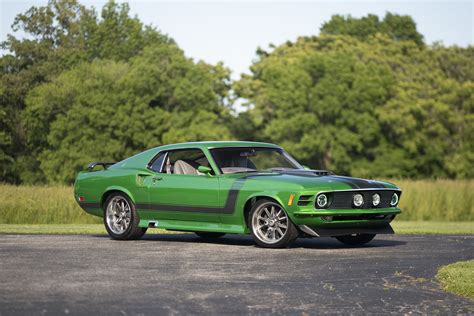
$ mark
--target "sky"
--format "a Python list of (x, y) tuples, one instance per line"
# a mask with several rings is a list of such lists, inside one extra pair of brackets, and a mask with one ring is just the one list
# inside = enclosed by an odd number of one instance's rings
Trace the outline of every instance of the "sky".
[[(298, 36), (317, 35), (321, 25), (335, 14), (350, 15), (360, 17), (371, 13), (383, 17), (387, 11), (412, 16), (417, 24), (419, 32), (423, 34), (427, 43), (439, 41), (447, 45), (465, 46), (474, 44), (474, 1), (349, 1), (227, 1), (174, 1), (130, 0), (131, 15), (136, 15), (146, 24), (151, 24), (174, 39), (183, 50), (188, 57), (214, 64), (221, 61), (233, 71), (232, 76), (235, 80), (243, 73), (248, 73), (257, 47), (265, 49), (271, 44), (278, 45), (289, 40), (294, 41)], [(47, 0), (0, 0), (0, 41), (5, 40), (16, 14), (25, 11), (33, 5), (44, 5)], [(99, 9), (104, 5), (104, 0), (79, 1), (88, 6), (93, 6)]]

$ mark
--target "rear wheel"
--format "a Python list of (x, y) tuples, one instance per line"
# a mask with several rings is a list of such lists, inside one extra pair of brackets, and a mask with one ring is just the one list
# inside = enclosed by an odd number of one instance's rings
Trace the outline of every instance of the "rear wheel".
[(121, 193), (115, 193), (109, 196), (105, 204), (104, 211), (104, 217), (103, 217), (105, 228), (112, 239), (121, 240), (132, 240), (141, 238), (146, 232), (147, 228), (142, 228), (138, 226), (139, 222), (139, 218), (134, 205), (128, 197)]
[(268, 248), (283, 248), (287, 246), (298, 237), (298, 231), (294, 224), (292, 223), (283, 207), (274, 201), (265, 199), (256, 202), (249, 214), (249, 222), (252, 237), (258, 246)]
[(377, 234), (355, 234), (351, 235), (337, 236), (336, 239), (342, 243), (347, 245), (354, 246), (358, 246), (363, 245), (371, 241), (376, 235)]
[(219, 238), (225, 235), (225, 233), (215, 232), (195, 232), (196, 235), (202, 238)]

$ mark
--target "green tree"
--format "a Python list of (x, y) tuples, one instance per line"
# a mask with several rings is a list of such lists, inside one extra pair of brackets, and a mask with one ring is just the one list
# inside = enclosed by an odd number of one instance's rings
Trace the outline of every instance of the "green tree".
[(394, 40), (403, 41), (409, 40), (414, 42), (418, 45), (423, 45), (423, 36), (417, 31), (416, 24), (410, 16), (394, 14), (387, 12), (383, 20), (380, 20), (377, 15), (370, 14), (365, 17), (359, 18), (354, 18), (349, 15), (348, 16), (334, 15), (330, 21), (324, 23), (321, 28), (321, 34), (340, 35), (348, 35), (356, 38), (360, 40), (365, 40), (369, 37), (374, 35), (377, 33), (385, 34)]
[(110, 1), (104, 7), (99, 18), (93, 8), (89, 9), (74, 0), (50, 0), (45, 7), (33, 7), (26, 12), (17, 16), (12, 27), (14, 32), (28, 35), (20, 39), (9, 33), (6, 41), (1, 44), (3, 49), (10, 52), (0, 58), (0, 109), (5, 115), (1, 118), (0, 125), (7, 141), (3, 141), (0, 145), (7, 158), (2, 165), (2, 179), (17, 182), (39, 182), (45, 177), (39, 172), (32, 173), (28, 170), (39, 170), (36, 157), (45, 145), (48, 127), (51, 121), (43, 121), (42, 134), (38, 134), (38, 129), (29, 127), (29, 118), (25, 111), (25, 101), (29, 92), (35, 87), (45, 82), (50, 82), (62, 72), (84, 62), (90, 62), (96, 59), (110, 59), (118, 61), (126, 61), (140, 53), (146, 45), (163, 44), (173, 45), (173, 41), (152, 27), (145, 26), (136, 18), (130, 17), (128, 3), (120, 4)]
[[(145, 48), (141, 54), (127, 62), (107, 60), (97, 60), (91, 63), (84, 63), (62, 74), (51, 82), (39, 86), (30, 93), (27, 100), (27, 112), (28, 122), (35, 134), (42, 135), (47, 134), (46, 144), (37, 157), (48, 182), (72, 182), (78, 171), (83, 169), (88, 162), (99, 160), (107, 160), (118, 161), (148, 148), (162, 144), (183, 141), (231, 138), (231, 134), (222, 122), (229, 110), (221, 103), (227, 92), (228, 70), (219, 65), (213, 66), (202, 63), (196, 63), (185, 57), (182, 51), (174, 45), (162, 44)], [(52, 122), (48, 125), (42, 124), (45, 121)]]
[(466, 61), (472, 53), (472, 47), (468, 49), (418, 46), (414, 41), (400, 41), (383, 34), (376, 34), (362, 41), (353, 36), (323, 35), (316, 37), (301, 37), (294, 43), (286, 43), (265, 54), (259, 54), (259, 59), (251, 66), (252, 74), (243, 76), (234, 86), (237, 95), (248, 100), (249, 112), (258, 134), (268, 141), (280, 143), (306, 164), (316, 168), (327, 168), (340, 173), (371, 177), (472, 177), (473, 134), (472, 61)]

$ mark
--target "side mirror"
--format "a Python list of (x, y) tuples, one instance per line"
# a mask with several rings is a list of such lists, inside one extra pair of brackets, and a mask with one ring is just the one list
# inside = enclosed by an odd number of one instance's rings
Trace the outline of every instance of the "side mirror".
[(204, 174), (209, 175), (211, 174), (212, 170), (210, 167), (203, 166), (199, 166), (198, 169), (199, 172)]
[(303, 168), (306, 170), (310, 170), (312, 169), (307, 166), (303, 165)]

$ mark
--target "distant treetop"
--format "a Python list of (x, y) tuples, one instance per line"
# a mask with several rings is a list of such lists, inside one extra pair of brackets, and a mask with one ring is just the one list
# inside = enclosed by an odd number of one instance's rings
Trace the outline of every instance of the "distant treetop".
[(359, 18), (354, 18), (348, 14), (348, 16), (336, 15), (332, 16), (331, 20), (323, 24), (320, 30), (321, 34), (340, 35), (348, 35), (356, 38), (360, 40), (365, 40), (369, 37), (378, 33), (387, 34), (391, 39), (401, 41), (413, 41), (420, 46), (424, 45), (423, 36), (417, 30), (415, 21), (410, 16), (394, 14), (387, 12), (383, 20), (380, 20), (377, 15), (370, 14), (365, 17)]

